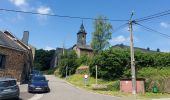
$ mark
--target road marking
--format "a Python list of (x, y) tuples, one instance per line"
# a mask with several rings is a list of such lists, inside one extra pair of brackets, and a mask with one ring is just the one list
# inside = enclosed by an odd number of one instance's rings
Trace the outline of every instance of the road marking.
[(154, 100), (170, 100), (170, 98), (161, 98), (159, 99), (151, 99)]
[(27, 100), (39, 100), (41, 98), (43, 98), (41, 97), (45, 94), (37, 94), (35, 95), (31, 98)]

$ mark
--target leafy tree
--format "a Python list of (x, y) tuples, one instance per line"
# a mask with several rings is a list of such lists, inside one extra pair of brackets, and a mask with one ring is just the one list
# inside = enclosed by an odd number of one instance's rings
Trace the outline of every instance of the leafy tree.
[(90, 62), (91, 58), (92, 57), (88, 57), (88, 56), (84, 54), (85, 55), (81, 55), (80, 58), (77, 59), (78, 66), (79, 65), (87, 65), (88, 66)]
[(123, 73), (127, 66), (129, 62), (128, 63), (129, 59), (129, 53), (122, 49), (113, 49), (111, 48), (108, 50), (103, 51), (94, 57), (90, 65), (90, 72), (92, 76), (95, 76), (95, 65), (99, 66), (98, 67), (98, 77), (108, 80), (114, 79), (116, 78), (120, 78), (123, 74)]
[(95, 30), (92, 34), (92, 41), (91, 45), (95, 52), (97, 52), (101, 51), (109, 46), (109, 41), (107, 40), (110, 40), (112, 35), (112, 26), (111, 24), (107, 22), (106, 17), (100, 16), (94, 21), (94, 30)]
[(66, 53), (63, 55), (61, 55), (61, 58), (59, 64), (59, 72), (62, 77), (64, 77), (66, 74), (66, 66), (67, 68), (67, 75), (72, 74), (74, 74), (78, 66), (77, 61), (77, 53), (76, 55), (75, 51), (71, 50), (73, 51), (64, 52)]
[(42, 71), (50, 69), (50, 63), (53, 58), (55, 51), (56, 50), (51, 50), (47, 51), (49, 50), (38, 49), (40, 50), (36, 50), (35, 53), (34, 67), (37, 69), (42, 70)]

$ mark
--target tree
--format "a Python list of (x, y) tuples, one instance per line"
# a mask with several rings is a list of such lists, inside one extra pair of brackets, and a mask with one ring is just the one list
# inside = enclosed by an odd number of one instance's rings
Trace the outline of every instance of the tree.
[(48, 50), (50, 51), (46, 50), (40, 49), (38, 50), (36, 50), (35, 53), (34, 67), (39, 70), (43, 70), (42, 71), (50, 69), (50, 63), (53, 58), (55, 51), (56, 50)]
[(62, 77), (64, 77), (66, 74), (66, 68), (67, 70), (67, 75), (72, 74), (74, 74), (78, 66), (77, 61), (77, 53), (76, 55), (75, 51), (72, 50), (72, 51), (65, 52), (64, 55), (61, 55), (61, 59), (59, 63), (59, 72)]
[(112, 26), (111, 24), (107, 22), (106, 17), (100, 16), (94, 21), (94, 28), (95, 30), (92, 34), (92, 41), (91, 45), (95, 52), (97, 52), (101, 51), (109, 46), (109, 40), (111, 39), (112, 33)]
[(119, 49), (113, 49), (111, 48), (109, 49), (101, 52), (97, 55), (95, 55), (90, 64), (90, 72), (92, 76), (95, 76), (95, 65), (99, 66), (98, 67), (98, 77), (106, 80), (110, 80), (114, 79), (119, 78), (122, 76), (123, 76), (124, 70), (128, 68), (125, 67), (128, 67), (129, 63), (129, 52), (127, 50)]

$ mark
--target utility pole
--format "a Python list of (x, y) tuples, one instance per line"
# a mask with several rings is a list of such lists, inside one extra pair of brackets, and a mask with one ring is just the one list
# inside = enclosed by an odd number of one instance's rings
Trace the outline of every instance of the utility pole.
[(97, 79), (97, 64), (96, 67), (96, 86), (98, 84), (97, 81), (98, 77)]
[(67, 79), (67, 74), (68, 66), (66, 66), (66, 77)]
[(65, 43), (64, 44), (65, 40), (64, 39), (63, 44), (63, 54), (64, 56), (64, 51), (65, 45), (64, 47)]
[(130, 44), (131, 58), (131, 68), (132, 82), (132, 94), (134, 94), (135, 96), (136, 92), (136, 81), (135, 68), (135, 64), (134, 53), (133, 40), (133, 26), (132, 28), (133, 22), (132, 18), (133, 14), (133, 11), (132, 13), (129, 21), (129, 25), (130, 37)]

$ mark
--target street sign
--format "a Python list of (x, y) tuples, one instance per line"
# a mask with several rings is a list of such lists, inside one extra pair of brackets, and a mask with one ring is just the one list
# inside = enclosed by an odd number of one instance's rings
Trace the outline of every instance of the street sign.
[(86, 75), (85, 73), (84, 78), (87, 79), (88, 77), (87, 73)]

